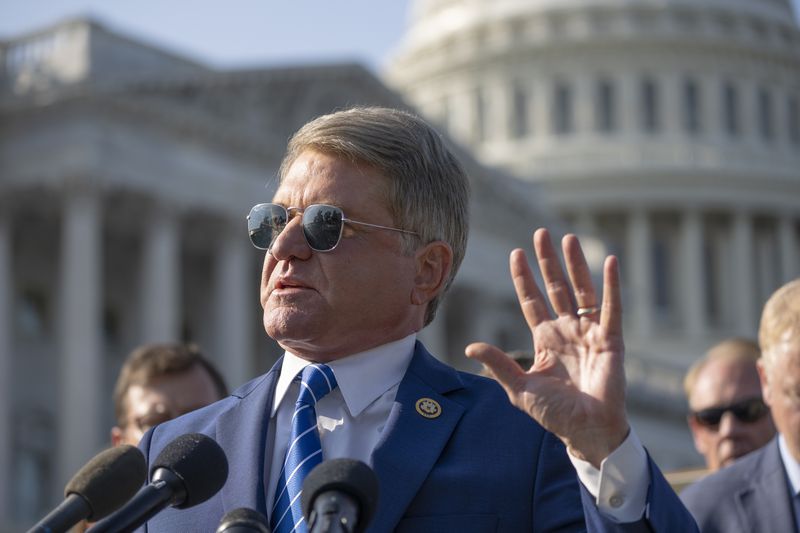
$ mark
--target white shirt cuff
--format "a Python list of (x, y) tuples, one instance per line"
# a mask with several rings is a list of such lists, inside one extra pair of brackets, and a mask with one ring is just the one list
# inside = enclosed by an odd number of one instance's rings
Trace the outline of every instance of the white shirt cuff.
[(619, 523), (633, 522), (642, 518), (646, 507), (647, 492), (650, 484), (650, 477), (646, 451), (632, 428), (629, 435), (621, 445), (602, 461), (599, 470), (586, 461), (579, 459), (567, 453), (581, 481), (593, 497), (600, 512)]

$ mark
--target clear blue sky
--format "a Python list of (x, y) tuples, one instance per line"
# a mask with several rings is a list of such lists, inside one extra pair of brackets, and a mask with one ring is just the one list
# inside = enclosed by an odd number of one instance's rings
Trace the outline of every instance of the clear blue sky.
[(230, 68), (302, 61), (359, 60), (376, 69), (399, 41), (405, 27), (410, 0), (103, 0), (0, 0), (0, 39), (6, 39), (48, 26), (65, 18), (89, 14), (112, 28), (132, 37), (138, 37), (217, 67)]
[[(359, 60), (378, 70), (398, 43), (406, 25), (411, 0), (276, 0), (39, 0), (0, 0), (0, 40), (47, 26), (67, 17), (90, 14), (111, 27), (131, 36), (137, 36), (216, 67), (229, 68), (286, 63), (340, 60)], [(800, 11), (800, 0), (792, 0), (796, 13)]]

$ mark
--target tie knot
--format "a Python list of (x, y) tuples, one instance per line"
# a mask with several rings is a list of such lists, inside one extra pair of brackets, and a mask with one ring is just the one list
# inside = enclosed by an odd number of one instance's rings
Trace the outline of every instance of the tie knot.
[(303, 369), (300, 375), (301, 387), (297, 402), (311, 405), (315, 405), (320, 399), (337, 387), (337, 383), (335, 377), (331, 368), (323, 364), (310, 364)]

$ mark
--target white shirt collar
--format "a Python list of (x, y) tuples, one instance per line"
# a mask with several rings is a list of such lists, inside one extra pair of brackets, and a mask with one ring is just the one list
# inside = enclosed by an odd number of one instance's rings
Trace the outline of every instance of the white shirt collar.
[(800, 493), (800, 465), (796, 459), (791, 454), (788, 449), (784, 436), (780, 433), (778, 440), (780, 455), (791, 486), (793, 495)]
[[(348, 410), (353, 417), (358, 416), (365, 408), (391, 388), (399, 383), (404, 375), (413, 355), (417, 334), (413, 333), (405, 338), (386, 344), (327, 363), (334, 374)], [(310, 362), (286, 351), (283, 358), (280, 375), (276, 386), (271, 415), (274, 416), (296, 375)]]

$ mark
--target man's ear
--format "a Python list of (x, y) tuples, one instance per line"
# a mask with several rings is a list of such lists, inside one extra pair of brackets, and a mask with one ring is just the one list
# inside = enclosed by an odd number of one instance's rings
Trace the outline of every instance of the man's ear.
[(451, 247), (445, 241), (434, 241), (415, 251), (416, 274), (414, 280), (414, 287), (411, 294), (412, 304), (421, 305), (427, 304), (443, 291), (452, 270), (453, 254)]
[(112, 447), (116, 447), (124, 443), (124, 433), (122, 429), (118, 426), (113, 426), (110, 433)]

